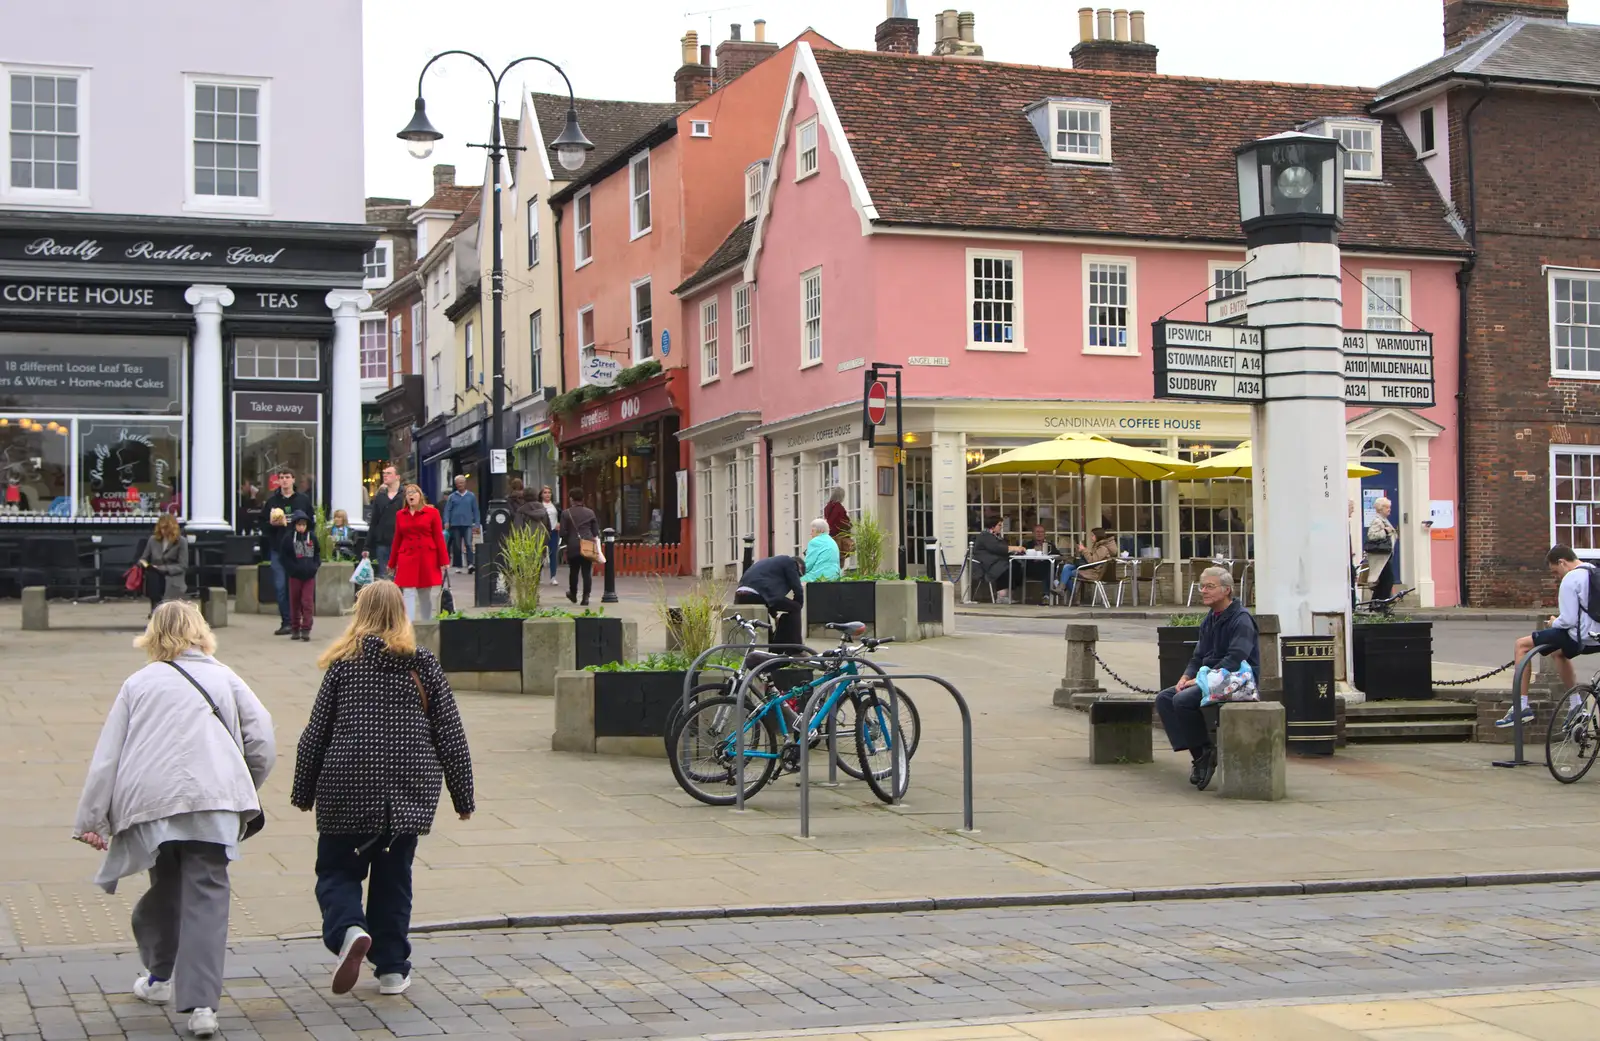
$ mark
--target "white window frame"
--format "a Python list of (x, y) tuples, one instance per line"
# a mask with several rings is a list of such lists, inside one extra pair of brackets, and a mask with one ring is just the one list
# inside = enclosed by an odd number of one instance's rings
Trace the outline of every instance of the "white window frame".
[(701, 378), (700, 382), (702, 386), (717, 381), (720, 377), (720, 298), (714, 294), (701, 303), (700, 309), (701, 369)]
[(543, 346), (542, 309), (533, 311), (529, 316), (531, 394), (541, 395), (544, 386), (543, 369)]
[(1394, 278), (1399, 280), (1401, 292), (1398, 308), (1394, 308), (1401, 324), (1399, 329), (1386, 331), (1410, 332), (1412, 327), (1407, 317), (1411, 306), (1411, 272), (1406, 270), (1372, 269), (1362, 269), (1361, 274), (1362, 284), (1362, 304), (1361, 327), (1365, 329), (1376, 329), (1368, 323), (1374, 315), (1372, 304), (1376, 296), (1369, 287), (1374, 278)]
[[(800, 368), (805, 369), (822, 364), (824, 356), (823, 329), (823, 297), (822, 266), (817, 266), (802, 273), (800, 277)], [(815, 358), (810, 357), (808, 337), (808, 326), (811, 320), (807, 309), (808, 292), (807, 285), (814, 276), (817, 283), (816, 308), (817, 336), (817, 349)]]
[(797, 125), (795, 132), (796, 170), (795, 181), (801, 181), (817, 174), (820, 169), (820, 134), (818, 117), (813, 117)]
[(741, 512), (739, 498), (740, 476), (739, 457), (737, 453), (730, 453), (724, 457), (723, 463), (728, 529), (727, 534), (728, 558), (724, 563), (736, 566), (741, 563), (742, 545), (739, 531)]
[[(475, 373), (475, 363), (474, 322), (470, 320), (464, 324), (464, 370), (466, 389), (470, 389), (477, 383), (481, 381), (481, 369)], [(477, 380), (473, 379), (476, 374), (480, 378)]]
[[(266, 78), (184, 74), (184, 127), (181, 140), (185, 153), (183, 165), (185, 180), (183, 210), (191, 212), (266, 214), (272, 213), (270, 176), (272, 160), (271, 80)], [(195, 117), (195, 88), (199, 85), (209, 85), (256, 88), (258, 92), (258, 146), (259, 150), (258, 195), (254, 198), (201, 195), (195, 192), (194, 140)]]
[[(1019, 251), (968, 249), (965, 256), (966, 302), (966, 327), (967, 349), (977, 351), (1021, 353), (1026, 351), (1023, 333), (1023, 253)], [(978, 340), (974, 335), (974, 309), (977, 305), (976, 278), (973, 272), (974, 261), (993, 260), (1010, 262), (1012, 266), (1012, 341), (995, 343)]]
[[(630, 282), (629, 300), (630, 306), (630, 339), (633, 364), (638, 364), (655, 357), (653, 314), (654, 316), (654, 304), (652, 280), (649, 276)], [(638, 292), (641, 287), (651, 287), (651, 329), (648, 337), (641, 337), (641, 319), (638, 308)]]
[(593, 261), (592, 204), (592, 197), (590, 189), (584, 189), (575, 196), (573, 204), (574, 248), (574, 269), (582, 268)]
[(383, 255), (383, 268), (384, 274), (376, 276), (367, 276), (364, 272), (363, 289), (370, 290), (385, 288), (393, 282), (394, 270), (394, 247), (393, 240), (389, 238), (384, 238), (375, 242), (372, 249), (363, 257), (364, 271), (366, 264), (366, 256), (381, 251)]
[(388, 380), (391, 386), (403, 372), (404, 328), (403, 318), (398, 313), (389, 318), (390, 344), (390, 356)]
[[(1429, 104), (1421, 108), (1418, 112), (1418, 132), (1417, 145), (1419, 158), (1424, 158), (1436, 155), (1440, 133), (1439, 106), (1435, 104)], [(1423, 120), (1425, 115), (1430, 119), (1433, 138), (1432, 146), (1428, 147), (1426, 140), (1427, 123)]]
[[(270, 336), (240, 336), (234, 338), (232, 368), (235, 380), (275, 380), (281, 382), (312, 383), (321, 380), (321, 355), (314, 338), (299, 336)], [(246, 343), (291, 343), (311, 350), (295, 356), (296, 372), (292, 375), (283, 375), (278, 369), (280, 354), (274, 352), (274, 375), (260, 375), (259, 363), (252, 374), (243, 373), (241, 363), (245, 356), (243, 348)], [(299, 375), (297, 363), (309, 359), (313, 364), (312, 375)], [(258, 363), (260, 358), (258, 353), (252, 359)], [(359, 329), (358, 325), (358, 368), (359, 364)]]
[[(1569, 541), (1557, 537), (1556, 507), (1557, 503), (1556, 492), (1556, 457), (1561, 454), (1576, 456), (1600, 456), (1600, 446), (1576, 444), (1551, 444), (1549, 448), (1549, 460), (1547, 474), (1548, 513), (1550, 545), (1570, 545)], [(1580, 558), (1592, 560), (1600, 559), (1600, 547), (1579, 548), (1570, 546)], [(1596, 523), (1592, 515), (1589, 527)], [(1566, 500), (1576, 504), (1579, 500)], [(1572, 527), (1577, 527), (1575, 519)], [(1590, 509), (1596, 508), (1591, 504)]]
[(758, 216), (762, 207), (766, 188), (768, 160), (763, 159), (751, 164), (745, 171), (745, 219), (749, 220)]
[[(647, 234), (652, 230), (653, 224), (652, 200), (651, 195), (652, 174), (649, 150), (632, 157), (629, 163), (628, 176), (630, 229), (630, 241)], [(643, 167), (646, 183), (642, 193), (638, 187), (638, 170)], [(642, 200), (645, 211), (643, 224), (639, 219), (639, 207)]]
[(1247, 259), (1241, 259), (1237, 261), (1208, 261), (1208, 280), (1209, 286), (1207, 299), (1212, 300), (1218, 299), (1225, 295), (1232, 295), (1236, 292), (1244, 292), (1245, 288), (1242, 284), (1238, 290), (1223, 294), (1218, 291), (1218, 273), (1241, 273)]
[(438, 393), (442, 388), (442, 358), (440, 354), (433, 354), (430, 359), (430, 364), (432, 372), (432, 390)]
[[(1557, 367), (1557, 350), (1570, 348), (1558, 348), (1556, 340), (1557, 318), (1556, 279), (1579, 280), (1600, 283), (1600, 269), (1546, 267), (1545, 271), (1547, 284), (1547, 323), (1550, 352), (1550, 368), (1553, 376), (1566, 379), (1587, 380), (1600, 380), (1600, 369), (1590, 370)], [(1600, 302), (1590, 302), (1589, 306), (1600, 310)]]
[[(1087, 355), (1139, 357), (1139, 325), (1137, 305), (1137, 258), (1129, 256), (1097, 255), (1085, 254), (1082, 259), (1081, 294), (1083, 346), (1082, 353)], [(1122, 265), (1128, 269), (1126, 332), (1127, 340), (1126, 346), (1095, 346), (1090, 344), (1090, 274), (1093, 265)]]
[(425, 344), (425, 328), (424, 305), (421, 301), (412, 304), (410, 312), (410, 318), (412, 325), (411, 333), (412, 367), (413, 373), (419, 377), (423, 375), (423, 351)]
[[(578, 347), (580, 383), (583, 363), (586, 358), (594, 354), (596, 349), (597, 331), (594, 316), (594, 306), (590, 304), (577, 309), (576, 316), (575, 337)], [(583, 342), (584, 333), (585, 315), (589, 316), (589, 330), (590, 339), (588, 343)]]
[[(1340, 130), (1353, 131), (1369, 131), (1372, 135), (1372, 171), (1361, 171), (1352, 169), (1347, 165), (1344, 171), (1346, 180), (1382, 180), (1382, 121), (1367, 119), (1339, 119), (1324, 122), (1324, 134), (1337, 140)], [(1347, 145), (1346, 161), (1349, 160), (1354, 150), (1349, 150)]]
[(707, 120), (691, 120), (691, 137), (698, 138), (709, 138), (712, 136), (711, 131), (711, 121)]
[(540, 214), (538, 206), (538, 195), (530, 197), (526, 205), (527, 229), (527, 244), (528, 258), (527, 267), (531, 269), (539, 264), (541, 257), (540, 226)]
[(753, 319), (751, 283), (743, 282), (734, 286), (731, 296), (733, 315), (733, 346), (731, 371), (737, 373), (753, 367)]
[[(0, 64), (0, 117), (3, 121), (3, 155), (0, 159), (0, 199), (8, 203), (50, 206), (90, 206), (91, 202), (89, 182), (90, 166), (90, 70), (86, 67), (52, 66), (21, 64)], [(10, 181), (11, 77), (12, 73), (33, 76), (39, 75), (75, 79), (77, 83), (77, 147), (78, 187), (73, 190), (26, 188), (15, 188)]]
[(700, 569), (708, 569), (715, 566), (715, 513), (714, 462), (708, 457), (698, 461), (696, 473), (697, 494), (700, 501), (698, 524), (701, 534), (701, 547), (705, 558), (699, 562)]
[[(1107, 164), (1112, 163), (1111, 104), (1086, 100), (1075, 102), (1050, 102), (1048, 115), (1049, 153), (1053, 160), (1077, 163)], [(1060, 136), (1062, 132), (1097, 133), (1099, 137), (1099, 151), (1094, 154), (1064, 150), (1060, 145)], [(1066, 113), (1094, 114), (1098, 116), (1099, 129), (1094, 131), (1071, 131), (1059, 126), (1061, 115)]]

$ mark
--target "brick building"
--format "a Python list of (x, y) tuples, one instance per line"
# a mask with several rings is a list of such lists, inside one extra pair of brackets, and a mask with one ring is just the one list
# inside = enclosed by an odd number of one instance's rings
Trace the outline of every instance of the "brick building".
[(1445, 55), (1381, 87), (1373, 113), (1399, 119), (1456, 215), (1475, 256), (1463, 273), (1461, 353), (1464, 445), (1461, 460), (1464, 501), (1456, 527), (1466, 603), (1503, 605), (1553, 602), (1554, 590), (1542, 558), (1551, 543), (1569, 544), (1588, 559), (1600, 559), (1600, 358), (1600, 139), (1596, 95), (1600, 93), (1600, 27), (1568, 23), (1566, 0), (1444, 0)]

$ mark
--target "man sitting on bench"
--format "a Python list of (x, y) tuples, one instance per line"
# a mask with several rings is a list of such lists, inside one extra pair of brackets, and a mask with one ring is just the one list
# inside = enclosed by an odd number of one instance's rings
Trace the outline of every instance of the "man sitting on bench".
[(1201, 623), (1197, 647), (1182, 679), (1174, 687), (1161, 691), (1154, 700), (1156, 709), (1174, 751), (1189, 750), (1193, 760), (1190, 782), (1203, 791), (1209, 785), (1217, 766), (1217, 755), (1200, 705), (1205, 693), (1194, 680), (1201, 666), (1235, 671), (1246, 661), (1258, 675), (1260, 670), (1259, 640), (1255, 621), (1233, 597), (1233, 579), (1229, 569), (1213, 566), (1202, 571), (1199, 584), (1202, 601), (1211, 611)]
[[(1589, 586), (1594, 576), (1593, 569), (1583, 564), (1571, 548), (1556, 544), (1546, 555), (1547, 565), (1559, 583), (1558, 599), (1559, 615), (1548, 620), (1548, 627), (1516, 640), (1513, 660), (1519, 662), (1531, 652), (1552, 654), (1564, 689), (1570, 692), (1578, 683), (1573, 659), (1583, 653), (1597, 627), (1588, 610), (1594, 593)], [(1525, 725), (1532, 724), (1537, 717), (1529, 702), (1528, 691), (1531, 669), (1524, 671), (1520, 701), (1521, 718)], [(1515, 725), (1517, 713), (1515, 704), (1495, 725), (1503, 728)], [(1568, 700), (1574, 709), (1578, 702), (1575, 696)]]

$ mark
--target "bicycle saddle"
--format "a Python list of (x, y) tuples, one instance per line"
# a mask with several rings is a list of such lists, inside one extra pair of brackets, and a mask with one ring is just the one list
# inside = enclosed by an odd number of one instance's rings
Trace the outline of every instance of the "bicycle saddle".
[(780, 659), (786, 659), (790, 656), (784, 654), (758, 650), (753, 650), (746, 653), (744, 660), (744, 666), (748, 669), (754, 669), (768, 662)]
[(856, 621), (850, 622), (832, 622), (825, 625), (826, 629), (838, 631), (850, 638), (855, 638), (866, 632), (867, 624)]

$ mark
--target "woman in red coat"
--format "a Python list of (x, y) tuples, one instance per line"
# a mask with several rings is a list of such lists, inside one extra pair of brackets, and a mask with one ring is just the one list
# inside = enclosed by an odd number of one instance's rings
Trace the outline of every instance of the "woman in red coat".
[(432, 621), (437, 615), (438, 591), (443, 581), (443, 570), (449, 564), (441, 517), (435, 508), (427, 504), (420, 488), (414, 483), (404, 487), (402, 509), (396, 514), (394, 533), (387, 563), (395, 584), (401, 588), (408, 618), (413, 621)]

